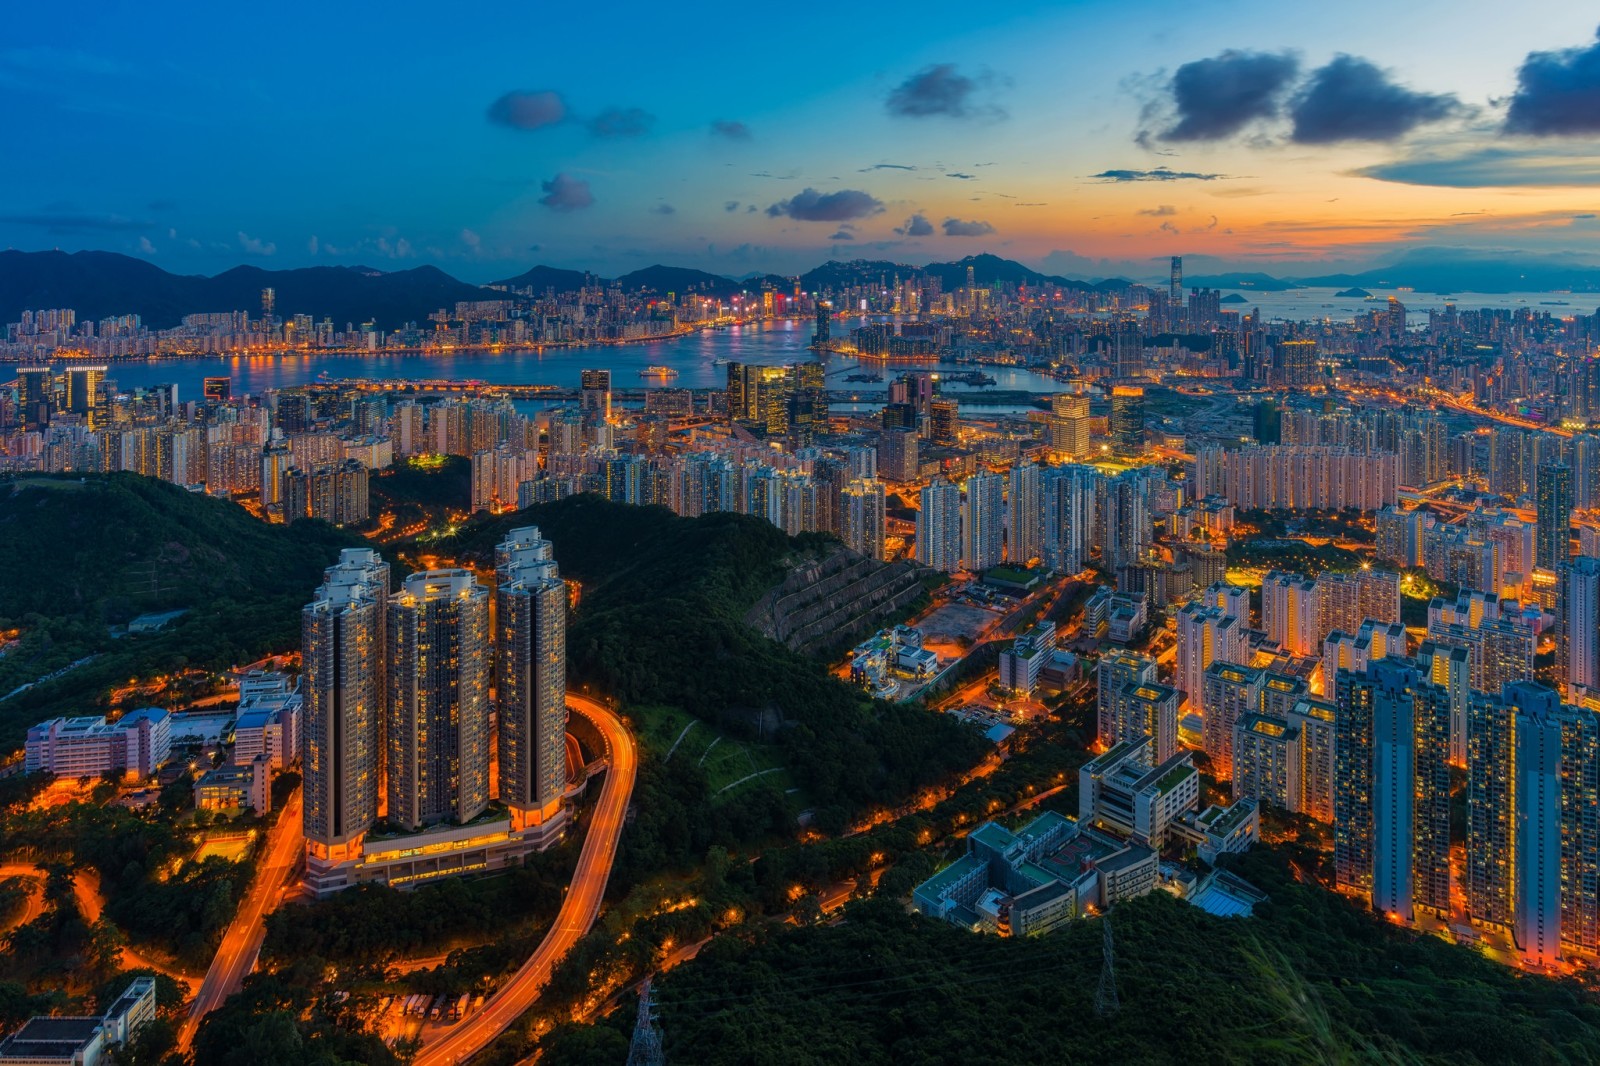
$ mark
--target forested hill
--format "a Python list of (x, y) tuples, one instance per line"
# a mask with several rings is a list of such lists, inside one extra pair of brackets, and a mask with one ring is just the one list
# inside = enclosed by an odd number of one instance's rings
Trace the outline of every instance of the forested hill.
[(568, 653), (571, 680), (616, 696), (629, 705), (674, 705), (737, 736), (776, 739), (805, 793), (819, 804), (851, 808), (903, 798), (922, 785), (977, 763), (985, 744), (972, 728), (947, 717), (904, 706), (876, 702), (828, 674), (824, 665), (761, 635), (743, 621), (751, 606), (805, 553), (837, 546), (817, 534), (791, 538), (759, 518), (722, 512), (682, 519), (664, 508), (627, 506), (584, 495), (479, 522), (463, 530), (456, 554), (463, 559), (492, 565), (493, 547), (511, 527), (536, 524), (551, 543), (564, 577), (581, 582), (580, 602), (569, 626)]
[[(189, 664), (224, 666), (298, 646), (299, 612), (342, 547), (363, 545), (363, 539), (319, 523), (301, 522), (289, 527), (266, 525), (234, 503), (188, 492), (169, 483), (129, 473), (86, 477), (30, 477), (0, 482), (0, 557), (7, 561), (6, 579), (0, 583), (0, 629), (20, 628), (21, 640), (0, 659), (0, 697), (90, 654), (100, 658), (47, 683), (0, 702), (0, 748), (9, 749), (28, 725), (48, 713), (91, 713), (107, 686), (153, 671)], [(187, 611), (159, 635), (112, 637), (112, 629), (144, 612)]]

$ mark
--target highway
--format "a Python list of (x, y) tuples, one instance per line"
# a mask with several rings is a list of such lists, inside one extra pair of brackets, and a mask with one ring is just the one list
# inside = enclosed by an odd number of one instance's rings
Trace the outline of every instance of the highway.
[(182, 1052), (188, 1052), (203, 1017), (240, 989), (245, 978), (255, 966), (265, 935), (264, 919), (282, 900), (287, 879), (297, 868), (303, 848), (302, 793), (297, 789), (284, 808), (267, 841), (257, 874), (224, 935), (217, 952), (179, 1032), (178, 1045)]
[(25, 880), (27, 884), (27, 895), (25, 905), (19, 916), (8, 924), (2, 932), (7, 934), (39, 917), (44, 912), (44, 896), (43, 892), (46, 874), (42, 869), (30, 864), (2, 864), (0, 868), (0, 881), (16, 878)]
[(637, 770), (637, 753), (634, 740), (619, 717), (596, 701), (568, 693), (568, 708), (588, 718), (607, 740), (609, 765), (572, 881), (555, 922), (533, 954), (478, 1012), (463, 1020), (440, 1039), (423, 1047), (414, 1060), (415, 1066), (452, 1066), (467, 1061), (497, 1038), (534, 1004), (551, 974), (552, 969), (595, 922), (614, 861)]

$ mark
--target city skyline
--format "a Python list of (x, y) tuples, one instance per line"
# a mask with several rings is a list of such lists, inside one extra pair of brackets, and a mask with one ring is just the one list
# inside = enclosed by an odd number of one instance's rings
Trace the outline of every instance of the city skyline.
[[(476, 26), (494, 29), (492, 58), (475, 32), (427, 32), (428, 52), (407, 65), (426, 24), (419, 6), (369, 14), (284, 11), (282, 24), (314, 26), (309, 44), (223, 77), (204, 61), (263, 39), (249, 13), (149, 20), (144, 12), (97, 12), (66, 46), (22, 43), (0, 53), (0, 91), (29, 141), (72, 133), (79, 154), (114, 158), (115, 183), (102, 165), (14, 167), (0, 182), (10, 210), (0, 217), (0, 243), (25, 250), (104, 248), (141, 256), (179, 273), (215, 272), (241, 261), (276, 268), (341, 262), (391, 269), (431, 262), (477, 282), (506, 276), (534, 262), (614, 273), (660, 260), (730, 274), (797, 271), (831, 257), (928, 262), (989, 250), (1054, 274), (1159, 276), (1162, 254), (1184, 253), (1194, 274), (1233, 268), (1316, 274), (1416, 255), (1526, 255), (1588, 261), (1596, 223), (1585, 195), (1600, 179), (1593, 157), (1600, 56), (1591, 13), (1539, 2), (1509, 21), (1440, 4), (1296, 11), (1292, 21), (1271, 5), (1246, 3), (1224, 20), (1199, 20), (1165, 4), (1135, 23), (1104, 2), (1016, 7), (976, 32), (956, 7), (878, 8), (788, 28), (718, 9), (695, 20), (625, 20), (619, 26), (582, 14), (484, 8)], [(19, 14), (18, 41), (50, 40), (44, 15)], [(329, 61), (338, 40), (360, 41), (359, 60)], [(676, 72), (711, 59), (720, 77), (683, 79)]]

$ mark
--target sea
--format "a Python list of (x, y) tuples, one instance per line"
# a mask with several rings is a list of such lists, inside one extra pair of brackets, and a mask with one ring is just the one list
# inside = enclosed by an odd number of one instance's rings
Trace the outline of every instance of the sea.
[[(807, 349), (814, 326), (810, 320), (780, 320), (704, 331), (666, 340), (620, 345), (426, 353), (298, 353), (170, 358), (111, 362), (107, 374), (124, 391), (160, 384), (177, 384), (180, 401), (199, 398), (205, 377), (229, 376), (235, 396), (331, 379), (435, 379), (478, 380), (488, 384), (542, 384), (577, 388), (582, 369), (610, 368), (615, 388), (718, 388), (726, 383), (726, 361), (777, 366), (817, 357)], [(1425, 324), (1427, 311), (1452, 301), (1461, 310), (1484, 308), (1529, 308), (1562, 316), (1593, 311), (1600, 295), (1555, 293), (1437, 294), (1369, 289), (1376, 301), (1337, 297), (1335, 289), (1300, 289), (1277, 293), (1241, 291), (1248, 301), (1224, 306), (1243, 313), (1256, 306), (1266, 319), (1347, 321), (1394, 296), (1407, 306), (1413, 328)], [(887, 381), (910, 366), (865, 362), (831, 353), (824, 356), (830, 390), (861, 389), (864, 404), (879, 403)], [(949, 374), (979, 370), (994, 379), (993, 389), (1051, 393), (1061, 386), (1049, 375), (1025, 368), (940, 362), (915, 364), (915, 369)], [(675, 377), (643, 376), (645, 368), (664, 366), (676, 371)], [(956, 395), (979, 388), (951, 381), (942, 390)], [(882, 374), (883, 382), (847, 380), (853, 375)]]

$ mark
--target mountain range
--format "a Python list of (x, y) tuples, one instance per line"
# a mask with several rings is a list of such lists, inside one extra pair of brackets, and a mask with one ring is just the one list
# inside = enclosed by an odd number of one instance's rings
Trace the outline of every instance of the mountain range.
[[(114, 252), (0, 251), (0, 322), (17, 322), (28, 309), (73, 308), (86, 321), (135, 313), (151, 328), (171, 328), (187, 313), (241, 311), (259, 314), (263, 289), (273, 288), (278, 315), (302, 314), (331, 319), (337, 328), (370, 320), (385, 330), (425, 320), (429, 314), (460, 301), (503, 299), (504, 290), (573, 292), (587, 284), (616, 285), (633, 293), (700, 293), (724, 299), (770, 286), (788, 293), (796, 279), (757, 273), (739, 280), (695, 269), (657, 264), (610, 279), (574, 270), (540, 266), (484, 286), (462, 281), (431, 265), (387, 272), (366, 266), (324, 266), (277, 270), (242, 265), (214, 276), (172, 274), (149, 262)], [(1190, 276), (1189, 286), (1263, 292), (1305, 287), (1412, 288), (1424, 292), (1600, 291), (1600, 268), (1558, 258), (1505, 258), (1445, 249), (1421, 249), (1387, 266), (1357, 273), (1281, 278), (1259, 272)], [(936, 277), (947, 292), (965, 286), (969, 267), (978, 286), (999, 283), (1092, 292), (1116, 291), (1132, 283), (1122, 277), (1091, 281), (1039, 273), (1021, 263), (981, 253), (955, 261), (916, 265), (885, 260), (830, 261), (802, 274), (797, 280), (804, 291), (882, 285), (920, 273)]]

